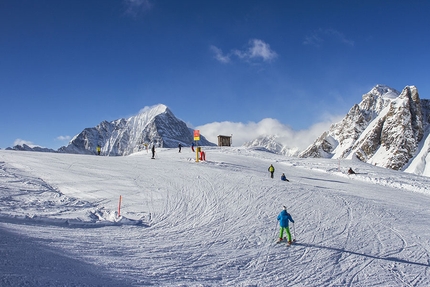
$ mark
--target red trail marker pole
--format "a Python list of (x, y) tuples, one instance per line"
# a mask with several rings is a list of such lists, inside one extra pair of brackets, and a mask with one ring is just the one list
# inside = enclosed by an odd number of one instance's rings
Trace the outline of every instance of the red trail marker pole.
[(118, 211), (118, 217), (122, 216), (121, 215), (121, 206), (122, 198), (121, 194), (119, 198)]

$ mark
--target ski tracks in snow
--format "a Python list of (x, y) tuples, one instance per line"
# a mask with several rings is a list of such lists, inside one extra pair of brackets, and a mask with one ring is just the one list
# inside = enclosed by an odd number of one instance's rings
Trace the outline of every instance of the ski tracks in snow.
[[(413, 199), (405, 208), (402, 204), (408, 200), (407, 194), (401, 199), (403, 203), (389, 202), (391, 189), (364, 183), (355, 186), (353, 179), (323, 172), (303, 169), (290, 165), (284, 159), (276, 164), (277, 171), (285, 172), (291, 181), (287, 183), (267, 177), (267, 165), (277, 161), (257, 158), (252, 163), (239, 157), (230, 158), (221, 150), (211, 162), (197, 163), (174, 158), (177, 152), (171, 154), (171, 162), (162, 156), (156, 161), (142, 157), (106, 158), (91, 157), (86, 163), (67, 165), (78, 179), (67, 179), (67, 183), (78, 187), (105, 200), (107, 210), (114, 210), (119, 192), (125, 191), (123, 212), (125, 216), (151, 214), (149, 228), (138, 226), (107, 226), (95, 230), (65, 228), (54, 225), (45, 227), (12, 227), (33, 234), (62, 250), (70, 250), (71, 255), (96, 264), (101, 264), (141, 285), (167, 286), (363, 286), (374, 285), (397, 286), (430, 286), (430, 252), (428, 239), (421, 230), (428, 228), (428, 217), (419, 217), (427, 211), (415, 210)], [(275, 244), (279, 230), (276, 219), (284, 204), (294, 218), (297, 243), (289, 247), (285, 244)], [(19, 172), (14, 169), (8, 176), (1, 164), (0, 185), (9, 188), (7, 192), (26, 192), (24, 180), (11, 178)], [(39, 188), (55, 194), (56, 190), (35, 178), (27, 178)], [(97, 166), (96, 162), (110, 161), (105, 171), (84, 175)], [(120, 184), (111, 190), (105, 183), (106, 195), (97, 190), (97, 181)], [(64, 185), (61, 161), (57, 168), (58, 175), (51, 178)], [(404, 217), (417, 219), (411, 227), (403, 221)], [(178, 167), (186, 169), (186, 172), (175, 173)], [(17, 198), (2, 196), (6, 200), (17, 200)], [(399, 213), (396, 207), (400, 207), (405, 214)], [(122, 178), (110, 182), (111, 177)], [(93, 202), (100, 211), (100, 203)], [(86, 164), (88, 169), (81, 170)], [(24, 211), (32, 210), (27, 206)]]
[[(18, 222), (54, 224), (64, 224), (65, 220), (60, 220), (61, 217), (66, 218), (69, 212), (75, 212), (81, 209), (83, 216), (88, 209), (95, 207), (93, 203), (88, 202), (75, 198), (67, 196), (41, 179), (24, 173), (17, 169), (7, 165), (3, 162), (0, 162), (0, 195), (0, 199), (3, 203), (2, 209), (0, 215), (0, 221), (4, 221), (9, 222), (14, 221)], [(56, 221), (53, 216), (58, 218)]]
[[(305, 188), (311, 182), (306, 182), (302, 187), (301, 192), (308, 195), (298, 195), (302, 210), (308, 210), (305, 214), (306, 222), (299, 229), (301, 236), (296, 246), (302, 248), (297, 253), (302, 253), (295, 259), (301, 263), (301, 269), (292, 281), (302, 284), (332, 286), (356, 286), (372, 277), (374, 282), (383, 282), (391, 286), (397, 286), (398, 282), (402, 282), (402, 286), (415, 286), (429, 283), (428, 277), (429, 265), (424, 259), (422, 263), (409, 261), (408, 258), (417, 258), (416, 253), (423, 254), (429, 254), (428, 250), (420, 244), (413, 246), (408, 245), (408, 241), (420, 242), (420, 239), (411, 239), (408, 235), (407, 227), (402, 223), (402, 214), (396, 212), (389, 206), (375, 200), (365, 200), (354, 195), (357, 189), (346, 181), (342, 188), (343, 183), (334, 184), (329, 175), (318, 180), (324, 180), (331, 181), (332, 189), (327, 189), (321, 183), (309, 189)], [(421, 268), (415, 268), (412, 275), (409, 264), (421, 266)], [(337, 206), (330, 214), (326, 212), (331, 206)], [(378, 226), (374, 226), (375, 222), (379, 222)], [(320, 262), (325, 265), (318, 266)], [(309, 269), (314, 270), (308, 273)]]

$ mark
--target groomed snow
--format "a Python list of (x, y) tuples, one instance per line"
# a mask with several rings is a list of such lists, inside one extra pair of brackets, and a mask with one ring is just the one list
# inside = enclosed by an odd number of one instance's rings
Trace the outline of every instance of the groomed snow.
[[(188, 149), (158, 149), (156, 159), (152, 160), (146, 151), (124, 157), (115, 157), (11, 151), (0, 151), (0, 286), (7, 286), (430, 286), (430, 178), (381, 168), (351, 160), (307, 159), (290, 158), (254, 149), (205, 147), (207, 161), (195, 163), (195, 155)], [(285, 244), (275, 244), (278, 234), (277, 216), (285, 204), (296, 223), (290, 227), (298, 243), (290, 247)], [(275, 168), (275, 179), (270, 178), (267, 169), (271, 163)], [(278, 179), (283, 171), (291, 182), (282, 182)], [(357, 175), (346, 175), (350, 166), (356, 171)], [(120, 195), (122, 199), (120, 218), (118, 212)]]

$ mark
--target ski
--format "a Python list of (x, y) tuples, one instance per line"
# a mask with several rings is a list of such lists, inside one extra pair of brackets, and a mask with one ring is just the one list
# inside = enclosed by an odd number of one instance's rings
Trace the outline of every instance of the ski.
[(290, 246), (296, 243), (296, 239), (294, 239), (290, 242), (292, 243), (288, 243), (288, 241), (284, 239), (280, 241), (278, 239), (275, 243), (277, 244), (282, 243), (284, 243), (288, 246)]

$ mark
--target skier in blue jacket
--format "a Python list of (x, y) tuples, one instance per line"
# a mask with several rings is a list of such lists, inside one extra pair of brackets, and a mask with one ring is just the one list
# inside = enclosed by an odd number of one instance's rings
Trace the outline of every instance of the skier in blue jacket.
[(290, 220), (293, 224), (294, 222), (294, 221), (289, 213), (288, 214), (285, 205), (284, 208), (280, 213), (277, 218), (280, 224), (280, 234), (278, 242), (281, 242), (283, 239), (283, 233), (285, 229), (288, 239), (288, 244), (290, 244), (292, 243), (291, 238), (291, 234), (289, 228), (289, 222)]
[(282, 173), (281, 178), (282, 181), (289, 181), (286, 177), (284, 173)]

